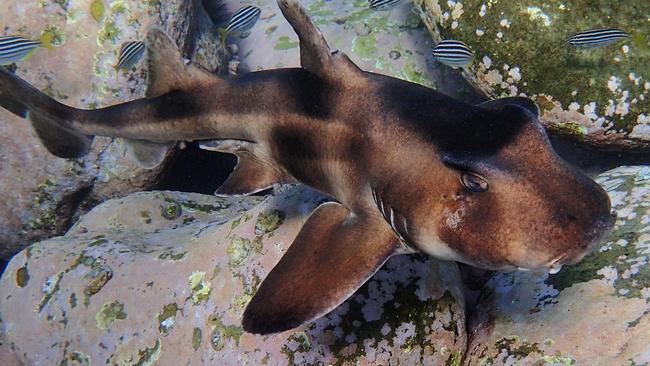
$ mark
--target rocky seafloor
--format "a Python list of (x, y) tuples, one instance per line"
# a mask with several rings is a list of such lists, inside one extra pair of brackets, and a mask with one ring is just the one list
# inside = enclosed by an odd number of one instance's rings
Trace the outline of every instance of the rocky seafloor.
[(394, 257), (353, 296), (325, 317), (296, 329), (268, 337), (244, 333), (240, 325), (242, 311), (260, 283), (287, 248), (313, 208), (327, 198), (301, 186), (290, 186), (266, 197), (228, 198), (173, 192), (145, 192), (105, 202), (84, 215), (66, 235), (34, 244), (13, 258), (0, 281), (1, 356), (17, 364), (56, 364), (76, 361), (85, 364), (151, 364), (168, 365), (213, 363), (225, 365), (244, 364), (446, 364), (450, 365), (575, 364), (647, 364), (650, 360), (650, 285), (647, 263), (650, 233), (650, 167), (622, 167), (596, 178), (607, 190), (620, 217), (605, 243), (582, 261), (548, 277), (521, 272), (495, 274), (481, 290), (477, 305), (465, 308), (463, 283), (456, 264), (416, 255)]
[[(88, 158), (68, 161), (49, 156), (24, 122), (0, 109), (0, 198), (0, 258), (8, 258), (17, 251), (0, 280), (0, 365), (99, 364), (142, 365), (214, 364), (551, 365), (650, 365), (650, 276), (647, 263), (650, 243), (650, 167), (623, 167), (601, 174), (597, 179), (607, 190), (619, 215), (616, 227), (601, 247), (580, 263), (548, 277), (518, 272), (497, 274), (471, 285), (457, 265), (421, 256), (405, 256), (392, 259), (350, 299), (323, 318), (292, 331), (266, 337), (249, 335), (240, 328), (241, 313), (258, 285), (286, 249), (310, 212), (324, 197), (304, 187), (286, 187), (266, 196), (227, 199), (181, 192), (133, 192), (159, 188), (211, 193), (232, 165), (232, 160), (216, 163), (216, 153), (199, 152), (195, 145), (173, 151), (160, 170), (144, 171), (133, 164), (119, 140), (99, 139)], [(612, 65), (600, 62), (597, 69), (573, 68), (577, 82), (588, 71), (595, 95), (554, 92), (563, 86), (533, 74), (543, 57), (520, 58), (517, 50), (529, 46), (529, 52), (544, 52), (530, 33), (515, 43), (516, 35), (559, 11), (554, 4), (485, 1), (486, 15), (480, 16), (483, 2), (417, 0), (388, 12), (369, 12), (367, 1), (311, 0), (303, 2), (332, 45), (344, 51), (364, 69), (423, 84), (475, 103), (482, 93), (490, 96), (511, 95), (513, 86), (542, 102), (543, 113), (569, 134), (620, 135), (631, 141), (646, 140), (645, 70), (647, 38), (609, 48), (590, 54), (578, 49), (579, 67), (607, 58), (620, 58)], [(220, 1), (79, 1), (9, 2), (0, 16), (6, 34), (19, 32), (27, 36), (57, 35), (54, 50), (39, 49), (30, 59), (18, 64), (17, 73), (59, 100), (78, 107), (104, 106), (143, 96), (146, 71), (142, 65), (116, 74), (112, 67), (121, 42), (141, 37), (149, 22), (162, 24), (180, 45), (186, 57), (212, 70), (237, 74), (259, 69), (298, 66), (298, 40), (272, 0), (229, 1), (225, 4), (230, 13), (246, 3), (262, 7), (260, 22), (247, 34), (227, 37), (227, 48), (205, 16), (224, 22)], [(431, 46), (442, 37), (459, 37), (473, 33), (476, 40), (467, 42), (479, 56), (469, 71), (460, 72), (426, 59)], [(561, 13), (548, 37), (552, 41), (570, 30), (570, 14)], [(607, 26), (636, 15), (629, 7), (597, 25)], [(598, 12), (586, 15), (574, 28), (587, 27)], [(640, 87), (636, 101), (626, 87)], [(552, 83), (534, 90), (532, 80)], [(478, 92), (458, 78), (463, 75), (478, 88)], [(638, 24), (639, 35), (648, 24)], [(488, 34), (495, 42), (482, 42)], [(524, 20), (517, 11), (529, 12)]]
[[(144, 95), (146, 71), (141, 63), (131, 70), (114, 69), (121, 45), (127, 41), (142, 40), (150, 24), (159, 24), (165, 28), (188, 57), (209, 70), (219, 70), (224, 64), (225, 52), (207, 16), (201, 16), (199, 3), (181, 0), (149, 1), (107, 1), (95, 0), (49, 1), (3, 1), (0, 19), (3, 35), (18, 35), (32, 39), (49, 39), (53, 48), (37, 48), (30, 57), (10, 67), (15, 73), (60, 102), (79, 108), (98, 108), (140, 98)], [(196, 182), (196, 178), (184, 173), (190, 168), (203, 169), (206, 176), (224, 167), (213, 154), (211, 161), (196, 159), (195, 146), (185, 150), (173, 149), (158, 168), (150, 170), (141, 169), (126, 153), (126, 146), (118, 139), (97, 137), (89, 154), (81, 159), (67, 160), (54, 157), (41, 144), (27, 121), (0, 108), (0, 198), (0, 258), (7, 259), (33, 241), (63, 234), (80, 215), (104, 200), (151, 188), (187, 188), (170, 177), (170, 170), (183, 175), (187, 183)], [(178, 171), (179, 165), (185, 165), (185, 172)], [(212, 191), (219, 184), (212, 182)]]

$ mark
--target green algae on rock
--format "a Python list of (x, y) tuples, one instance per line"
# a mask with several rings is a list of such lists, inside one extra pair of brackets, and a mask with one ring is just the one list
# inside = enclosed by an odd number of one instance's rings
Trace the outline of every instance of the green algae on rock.
[(102, 19), (105, 13), (105, 7), (103, 1), (105, 0), (95, 0), (91, 3), (90, 8), (90, 13), (94, 20), (95, 19), (99, 23)]
[(192, 302), (196, 305), (208, 299), (210, 294), (211, 288), (211, 283), (205, 280), (205, 272), (199, 271), (194, 271), (189, 278), (189, 283), (191, 291), (191, 298)]
[(255, 233), (258, 235), (267, 234), (272, 232), (278, 228), (283, 222), (285, 218), (285, 214), (283, 211), (275, 210), (270, 210), (262, 212), (258, 217), (255, 226)]
[[(469, 0), (455, 1), (413, 0), (435, 41), (446, 39), (457, 39), (467, 43), (476, 55), (475, 63), (466, 69), (463, 75), (489, 98), (518, 95), (528, 96), (537, 101), (542, 110), (542, 119), (551, 131), (560, 130), (567, 121), (578, 122), (583, 128), (571, 131), (571, 136), (586, 136), (596, 142), (650, 146), (650, 35), (650, 24), (646, 15), (650, 10), (650, 2), (617, 2), (598, 0), (587, 3), (576, 1), (505, 0), (497, 1)], [(620, 28), (631, 34), (631, 38), (606, 47), (586, 49), (573, 46), (567, 42), (569, 36), (586, 30), (605, 27)]]
[(159, 331), (163, 334), (167, 333), (173, 327), (176, 314), (180, 309), (176, 303), (172, 303), (164, 306), (161, 312), (157, 316), (159, 324)]
[(106, 330), (110, 328), (116, 320), (123, 320), (127, 318), (127, 314), (124, 310), (124, 305), (117, 300), (112, 302), (103, 304), (100, 310), (95, 314), (96, 325), (99, 329)]
[(89, 281), (88, 284), (84, 290), (84, 294), (89, 297), (99, 292), (107, 283), (111, 279), (113, 275), (112, 269), (110, 267), (103, 265), (96, 265), (98, 266), (93, 266), (92, 270), (84, 277), (90, 280)]
[(195, 351), (199, 349), (201, 345), (202, 341), (202, 333), (201, 328), (195, 328), (193, 329), (192, 338), (192, 347)]

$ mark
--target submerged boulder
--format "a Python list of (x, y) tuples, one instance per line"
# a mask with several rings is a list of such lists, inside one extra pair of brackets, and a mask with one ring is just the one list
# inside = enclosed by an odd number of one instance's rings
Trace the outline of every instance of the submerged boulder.
[[(650, 25), (646, 16), (650, 10), (650, 2), (616, 2), (601, 0), (587, 3), (576, 1), (503, 0), (499, 1), (467, 0), (457, 1), (413, 0), (436, 43), (445, 38), (464, 41), (475, 54), (474, 62), (462, 74), (488, 98), (521, 95), (533, 98), (541, 108), (543, 121), (554, 134), (565, 135), (600, 146), (642, 148), (650, 152), (650, 36)], [(596, 28), (619, 28), (629, 34), (629, 38), (604, 47), (594, 48), (575, 47), (567, 42), (568, 38), (577, 33)]]
[[(377, 11), (369, 9), (369, 1), (323, 0), (308, 0), (303, 3), (314, 22), (322, 32), (329, 46), (344, 52), (363, 70), (385, 74), (431, 87), (436, 87), (436, 76), (431, 68), (427, 66), (425, 57), (426, 51), (431, 45), (426, 29), (408, 1), (391, 11)], [(256, 4), (262, 8), (260, 19), (248, 34), (230, 36), (228, 42), (238, 44), (237, 53), (243, 69), (252, 71), (285, 67), (296, 67), (300, 65), (299, 43), (297, 35), (282, 15), (275, 0), (269, 0)]]
[(496, 274), (487, 284), (469, 323), (469, 340), (466, 365), (530, 365), (551, 364), (582, 365), (646, 365), (650, 363), (650, 269), (648, 262), (650, 243), (650, 167), (622, 167), (600, 175), (597, 180), (608, 191), (618, 215), (617, 225), (602, 246), (575, 265), (565, 267), (556, 275), (542, 276), (521, 272)]
[(294, 330), (270, 336), (260, 336), (244, 333), (240, 325), (242, 313), (260, 283), (286, 250), (313, 209), (326, 198), (299, 185), (275, 196), (225, 199), (209, 196), (168, 192), (139, 193), (105, 202), (88, 213), (64, 236), (34, 244), (13, 258), (0, 281), (0, 359), (14, 357), (27, 364), (56, 364), (75, 361), (85, 364), (229, 365), (246, 364), (458, 364), (466, 345), (464, 305), (458, 270), (455, 264), (420, 256), (399, 256), (392, 259), (349, 299), (325, 317)]
[[(144, 92), (146, 73), (142, 62), (132, 70), (118, 72), (114, 68), (122, 42), (144, 39), (149, 24), (162, 24), (174, 38), (185, 54), (211, 70), (219, 68), (223, 55), (219, 41), (208, 18), (194, 2), (178, 0), (150, 1), (130, 1), (80, 0), (76, 1), (4, 1), (0, 21), (3, 26), (2, 35), (17, 35), (50, 43), (53, 49), (37, 48), (29, 59), (17, 63), (16, 73), (39, 89), (61, 102), (77, 108), (98, 108), (142, 97)], [(79, 213), (108, 198), (146, 189), (155, 185), (173, 154), (159, 168), (147, 171), (140, 168), (125, 154), (126, 148), (120, 141), (96, 137), (91, 153), (82, 159), (67, 160), (54, 157), (42, 146), (28, 122), (0, 108), (0, 208), (0, 258), (8, 258), (35, 240), (62, 234), (78, 217)]]

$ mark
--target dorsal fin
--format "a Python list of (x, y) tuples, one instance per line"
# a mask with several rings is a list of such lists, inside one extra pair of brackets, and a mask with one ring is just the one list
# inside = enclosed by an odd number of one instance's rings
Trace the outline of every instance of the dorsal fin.
[(217, 81), (218, 77), (199, 67), (185, 63), (180, 51), (174, 42), (164, 30), (157, 26), (152, 26), (148, 32), (146, 41), (147, 47), (147, 60), (148, 72), (146, 94), (147, 97), (156, 97), (170, 92), (176, 90), (182, 90)]
[(299, 37), (300, 45), (301, 66), (308, 71), (330, 82), (348, 85), (365, 80), (363, 71), (348, 58), (344, 53), (337, 50), (331, 51), (328, 45), (317, 26), (313, 23), (307, 13), (298, 0), (278, 0), (278, 4), (284, 16), (291, 25)]

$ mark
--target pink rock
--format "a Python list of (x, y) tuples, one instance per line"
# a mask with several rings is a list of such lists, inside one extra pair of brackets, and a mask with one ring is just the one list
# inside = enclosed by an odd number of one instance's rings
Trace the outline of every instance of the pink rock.
[[(0, 21), (3, 26), (2, 35), (18, 35), (40, 40), (44, 35), (54, 37), (54, 49), (37, 48), (29, 59), (17, 63), (17, 74), (61, 102), (79, 108), (92, 108), (110, 105), (142, 97), (144, 92), (145, 71), (142, 64), (129, 72), (113, 70), (121, 44), (126, 41), (143, 38), (150, 24), (162, 21), (182, 49), (191, 55), (202, 53), (197, 62), (213, 70), (222, 62), (223, 52), (218, 50), (218, 37), (210, 44), (206, 39), (206, 26), (203, 18), (194, 16), (196, 3), (181, 0), (155, 1), (113, 1), (80, 0), (76, 1), (4, 1)], [(80, 160), (64, 160), (51, 155), (38, 140), (28, 122), (0, 108), (0, 198), (0, 258), (8, 258), (34, 241), (61, 234), (84, 212), (98, 202), (111, 198), (150, 188), (156, 183), (165, 164), (157, 169), (147, 171), (140, 168), (125, 154), (125, 147), (120, 142), (105, 138), (97, 138), (89, 155)], [(103, 15), (96, 20), (92, 15), (90, 7), (96, 3), (103, 4)], [(200, 52), (192, 48), (193, 44), (202, 46)], [(189, 17), (193, 19), (194, 28), (190, 27)], [(209, 58), (201, 52), (211, 52)]]
[(326, 316), (295, 330), (269, 336), (258, 336), (242, 332), (240, 325), (243, 310), (261, 282), (291, 243), (309, 214), (325, 198), (305, 188), (295, 187), (275, 196), (226, 199), (200, 195), (165, 192), (140, 193), (106, 202), (85, 215), (66, 235), (35, 244), (15, 257), (0, 280), (0, 315), (3, 322), (4, 338), (21, 362), (29, 364), (57, 364), (65, 360), (82, 359), (97, 364), (155, 364), (159, 365), (240, 364), (441, 364), (459, 361), (465, 347), (464, 303), (456, 265), (418, 256), (394, 257), (365, 285), (347, 301)]

